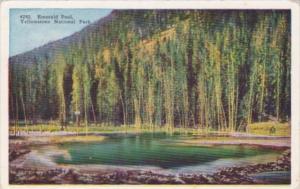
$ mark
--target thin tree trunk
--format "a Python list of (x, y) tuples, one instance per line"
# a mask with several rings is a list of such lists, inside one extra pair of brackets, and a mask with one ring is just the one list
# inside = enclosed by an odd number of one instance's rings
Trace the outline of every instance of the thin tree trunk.
[(24, 117), (25, 125), (27, 133), (29, 133), (27, 122), (26, 111), (26, 110), (23, 97), (23, 93), (22, 92), (20, 96), (22, 105)]

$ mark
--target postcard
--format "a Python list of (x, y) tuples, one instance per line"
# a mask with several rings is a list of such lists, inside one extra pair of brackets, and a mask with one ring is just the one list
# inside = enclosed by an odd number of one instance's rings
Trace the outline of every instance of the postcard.
[(39, 188), (114, 187), (124, 188), (149, 186), (155, 188), (165, 187), (244, 188), (300, 188), (299, 144), (300, 111), (299, 18), (299, 4), (290, 1), (94, 1), (7, 1), (1, 4), (1, 178), (1, 188), (25, 188), (32, 186)]

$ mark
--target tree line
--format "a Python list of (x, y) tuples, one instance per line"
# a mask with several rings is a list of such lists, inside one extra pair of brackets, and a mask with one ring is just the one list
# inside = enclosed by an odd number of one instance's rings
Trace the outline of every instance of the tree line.
[(10, 58), (9, 80), (10, 84), (9, 106), (10, 124), (17, 124), (22, 121), (26, 124), (34, 124), (40, 121), (54, 120), (65, 126), (76, 119), (74, 112), (80, 112), (80, 118), (87, 125), (94, 123), (112, 125), (131, 125), (138, 128), (145, 127), (149, 128), (164, 127), (170, 130), (176, 127), (187, 128), (211, 128), (217, 130), (245, 130), (249, 123), (267, 120), (270, 116), (279, 121), (286, 121), (290, 119), (290, 88), (291, 52), (290, 11), (249, 11), (243, 10), (237, 11), (171, 10), (116, 10), (105, 18), (68, 38), (30, 52)]

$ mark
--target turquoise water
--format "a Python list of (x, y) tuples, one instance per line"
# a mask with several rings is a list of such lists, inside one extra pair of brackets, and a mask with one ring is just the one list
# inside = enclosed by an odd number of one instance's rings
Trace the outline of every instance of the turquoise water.
[(54, 158), (56, 163), (80, 165), (85, 164), (119, 165), (124, 165), (128, 166), (132, 165), (139, 166), (154, 166), (167, 169), (178, 168), (186, 166), (200, 165), (222, 159), (252, 157), (267, 154), (278, 154), (279, 152), (274, 150), (263, 148), (254, 147), (239, 145), (229, 145), (205, 147), (195, 146), (187, 146), (179, 145), (178, 140), (183, 139), (189, 139), (189, 136), (171, 136), (164, 134), (144, 134), (140, 135), (123, 135), (111, 136), (102, 142), (84, 143), (69, 143), (58, 146), (59, 148), (68, 152), (69, 157), (59, 155)]

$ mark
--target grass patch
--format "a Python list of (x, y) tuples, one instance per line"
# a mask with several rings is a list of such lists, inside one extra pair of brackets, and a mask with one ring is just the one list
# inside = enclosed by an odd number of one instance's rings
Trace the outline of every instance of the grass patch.
[(207, 129), (181, 128), (173, 128), (172, 131), (167, 130), (167, 128), (163, 126), (164, 127), (159, 127), (151, 128), (147, 125), (144, 125), (138, 128), (134, 125), (125, 125), (115, 126), (111, 125), (93, 124), (89, 124), (87, 128), (83, 125), (79, 127), (73, 124), (68, 125), (67, 127), (62, 130), (60, 124), (56, 124), (52, 123), (54, 124), (45, 124), (27, 125), (27, 128), (25, 125), (21, 125), (18, 127), (13, 126), (15, 125), (10, 125), (9, 130), (11, 135), (14, 135), (15, 131), (15, 127), (17, 132), (42, 132), (40, 133), (47, 132), (62, 132), (60, 131), (68, 132), (79, 133), (83, 134), (87, 132), (91, 133), (95, 132), (96, 133), (104, 133), (125, 132), (123, 133), (129, 132), (127, 133), (134, 132), (145, 132), (143, 133), (152, 132), (173, 132), (173, 134), (182, 134), (182, 133), (190, 135), (196, 135), (198, 134), (211, 132), (212, 130)]
[(29, 140), (33, 142), (45, 142), (53, 144), (63, 143), (70, 142), (97, 142), (102, 141), (107, 137), (103, 136), (89, 135), (84, 135), (80, 136), (80, 135), (78, 136), (57, 136), (39, 137), (31, 137)]
[[(83, 125), (79, 127), (73, 124), (69, 124), (63, 131), (65, 132), (69, 132), (81, 134), (85, 134), (86, 132), (91, 133), (134, 133), (141, 132), (145, 133), (150, 132), (150, 133), (155, 132), (165, 132), (169, 133), (170, 132), (176, 135), (184, 134), (188, 135), (211, 134), (224, 134), (233, 133), (230, 131), (216, 131), (212, 129), (205, 129), (183, 128), (173, 128), (172, 131), (168, 131), (165, 127), (159, 127), (151, 128), (147, 125), (143, 125), (137, 128), (135, 125), (126, 125), (116, 126), (104, 124), (89, 124), (87, 128)], [(274, 122), (268, 121), (270, 122), (265, 122), (253, 123), (248, 126), (248, 133), (250, 134), (272, 136), (290, 136), (291, 132), (290, 128), (289, 123), (284, 123)], [(28, 125), (27, 128), (24, 124), (17, 127), (17, 132), (42, 132), (40, 133), (47, 132), (61, 132), (62, 130), (59, 124), (52, 123), (50, 124), (44, 124)], [(11, 135), (14, 135), (15, 131), (14, 125), (11, 125), (9, 129)], [(271, 132), (271, 128), (273, 128), (273, 132)]]
[(248, 125), (248, 132), (251, 134), (261, 135), (274, 136), (291, 136), (291, 128), (288, 122), (285, 123), (273, 122), (270, 121), (268, 122), (253, 123)]
[[(17, 131), (24, 132), (61, 132), (61, 131), (78, 133), (93, 132), (105, 132), (120, 131), (124, 131), (133, 130), (136, 129), (131, 127), (117, 126), (112, 126), (96, 125), (92, 124), (87, 127), (83, 126), (78, 127), (74, 125), (69, 125), (62, 130), (61, 126), (58, 124), (37, 124), (35, 125), (28, 125), (27, 127), (23, 125), (17, 127)], [(10, 133), (14, 133), (15, 132), (15, 128), (16, 127), (12, 126), (10, 128)]]

